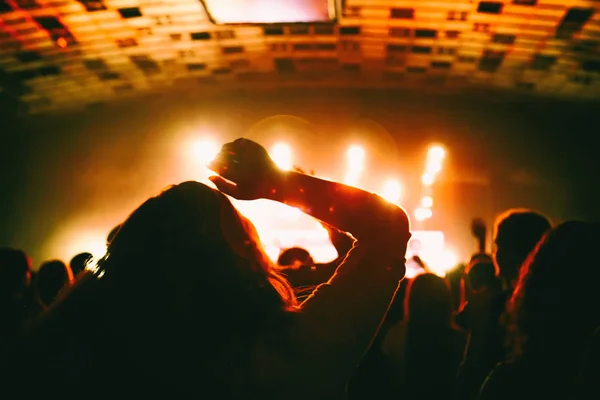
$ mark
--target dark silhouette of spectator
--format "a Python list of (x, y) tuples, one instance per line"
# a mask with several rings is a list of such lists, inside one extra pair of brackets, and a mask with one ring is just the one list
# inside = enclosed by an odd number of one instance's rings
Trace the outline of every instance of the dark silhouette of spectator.
[(575, 391), (574, 400), (592, 400), (600, 398), (600, 380), (597, 378), (600, 377), (600, 328), (595, 330), (595, 331), (584, 354), (584, 358), (582, 364), (577, 382)]
[(72, 258), (69, 264), (74, 277), (80, 274), (93, 259), (93, 254), (85, 252), (77, 255)]
[(494, 237), (494, 247), (493, 256), (500, 275), (504, 282), (505, 288), (499, 293), (494, 293), (489, 290), (482, 290), (471, 292), (468, 305), (470, 317), (470, 339), (458, 380), (460, 391), (459, 398), (467, 400), (476, 398), (483, 381), (496, 364), (507, 357), (505, 321), (503, 322), (507, 302), (512, 294), (516, 278), (522, 264), (544, 234), (550, 229), (551, 225), (548, 219), (539, 213), (530, 210), (518, 209), (511, 209), (502, 214), (496, 219)]
[[(513, 359), (497, 366), (484, 385), (480, 396), (481, 400), (496, 399), (572, 398), (584, 358), (594, 332), (600, 324), (600, 292), (597, 285), (600, 280), (600, 267), (596, 248), (600, 240), (600, 225), (571, 221), (559, 225), (545, 236), (525, 262), (509, 306), (516, 339), (513, 343)], [(580, 277), (573, 282), (565, 281), (566, 271), (575, 271)]]
[[(502, 292), (502, 281), (498, 278), (495, 265), (486, 257), (474, 257), (466, 269), (465, 284), (465, 294), (468, 300), (473, 297), (482, 296), (492, 297), (496, 296)], [(481, 316), (479, 310), (470, 308), (468, 301), (456, 316), (454, 321), (462, 328), (468, 330), (474, 325), (478, 323), (477, 319)]]
[(508, 210), (497, 218), (495, 228), (494, 244), (495, 248), (493, 255), (499, 270), (500, 275), (505, 281), (508, 288), (514, 287), (515, 281), (518, 277), (521, 266), (529, 254), (539, 241), (544, 234), (550, 230), (551, 224), (549, 220), (544, 216), (531, 210), (518, 209), (516, 210)]
[(29, 258), (23, 251), (6, 247), (0, 247), (0, 352), (6, 344), (8, 344), (15, 339), (29, 318), (33, 316), (33, 310), (30, 293), (31, 271), (31, 263)]
[(453, 305), (451, 293), (444, 279), (430, 273), (424, 273), (415, 277), (408, 286), (405, 301), (405, 319), (389, 331), (383, 343), (383, 352), (391, 361), (397, 377), (398, 389), (397, 395), (409, 399), (448, 399), (454, 397), (454, 380), (467, 342), (467, 334), (452, 323)]
[(494, 292), (499, 292), (502, 288), (502, 283), (498, 278), (496, 271), (496, 268), (493, 262), (478, 258), (468, 266), (466, 273), (470, 289), (474, 291), (486, 290), (490, 290)]
[(310, 268), (314, 266), (314, 262), (312, 257), (308, 251), (302, 248), (296, 247), (292, 247), (281, 252), (278, 259), (277, 264), (287, 270), (296, 270), (304, 268)]
[(120, 229), (122, 225), (123, 224), (118, 224), (110, 231), (107, 237), (107, 246), (109, 246), (112, 241), (116, 236)]
[(38, 299), (44, 308), (48, 308), (56, 299), (61, 291), (70, 285), (73, 280), (73, 275), (70, 267), (60, 260), (52, 260), (43, 263), (37, 273), (35, 283)]
[[(263, 147), (242, 139), (226, 144), (210, 166), (223, 177), (211, 177), (222, 193), (196, 181), (176, 185), (148, 200), (130, 215), (110, 244), (106, 257), (100, 262), (97, 275), (85, 272), (68, 292), (49, 310), (27, 336), (27, 349), (19, 348), (11, 358), (10, 386), (22, 387), (32, 364), (42, 371), (28, 394), (32, 398), (58, 396), (66, 393), (92, 393), (99, 398), (114, 395), (137, 397), (187, 398), (207, 393), (222, 399), (255, 398), (332, 398), (339, 395), (345, 383), (373, 340), (404, 274), (406, 244), (410, 236), (407, 213), (378, 196), (356, 188), (277, 168)], [(290, 287), (265, 254), (253, 225), (242, 217), (223, 192), (242, 200), (266, 198), (306, 210), (314, 217), (351, 234), (359, 241), (327, 284), (319, 286), (309, 298), (298, 306)]]

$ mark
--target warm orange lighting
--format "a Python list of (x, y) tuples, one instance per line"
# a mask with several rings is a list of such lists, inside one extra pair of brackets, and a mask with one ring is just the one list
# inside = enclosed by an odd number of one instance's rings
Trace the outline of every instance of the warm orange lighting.
[(62, 37), (60, 37), (56, 40), (56, 44), (61, 48), (66, 48), (68, 45), (68, 43), (66, 39)]
[(216, 157), (220, 150), (217, 144), (211, 140), (205, 139), (195, 143), (193, 151), (195, 156), (200, 163), (205, 166), (208, 164)]
[(355, 145), (350, 147), (347, 152), (347, 173), (344, 179), (345, 183), (352, 186), (358, 186), (361, 174), (364, 168), (365, 151), (362, 147)]
[(427, 173), (434, 175), (438, 174), (442, 169), (442, 161), (440, 160), (435, 159), (431, 159), (427, 161), (426, 169)]
[(421, 206), (424, 208), (431, 208), (433, 205), (433, 198), (430, 196), (424, 196), (421, 200)]
[(429, 173), (425, 173), (422, 177), (422, 182), (424, 186), (430, 186), (434, 184), (435, 178), (433, 174)]
[(430, 160), (434, 160), (441, 161), (445, 158), (446, 154), (444, 148), (438, 145), (434, 145), (429, 148), (428, 155), (428, 159)]
[(419, 221), (423, 221), (428, 219), (432, 217), (432, 213), (431, 209), (423, 208), (417, 208), (414, 213), (415, 218)]
[(387, 200), (392, 203), (398, 203), (402, 196), (402, 187), (398, 181), (391, 179), (384, 183), (381, 194), (381, 196)]
[(354, 145), (349, 148), (347, 152), (348, 162), (348, 169), (351, 171), (361, 172), (363, 170), (364, 166), (365, 152), (363, 148), (359, 146)]
[(270, 156), (278, 167), (284, 170), (290, 170), (293, 168), (292, 151), (290, 146), (284, 143), (278, 143), (273, 146)]

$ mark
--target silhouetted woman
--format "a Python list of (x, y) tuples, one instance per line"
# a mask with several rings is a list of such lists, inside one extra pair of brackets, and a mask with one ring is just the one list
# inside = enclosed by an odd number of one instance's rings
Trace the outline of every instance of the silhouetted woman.
[[(209, 397), (222, 399), (331, 398), (336, 396), (372, 341), (404, 274), (406, 244), (410, 235), (406, 212), (371, 193), (298, 173), (278, 170), (263, 147), (242, 138), (225, 145), (210, 167), (220, 175), (210, 178), (221, 191), (242, 200), (265, 198), (290, 204), (339, 229), (350, 232), (358, 240), (332, 279), (317, 289), (304, 303), (297, 305), (291, 289), (269, 261), (262, 248), (253, 225), (240, 215), (224, 194), (197, 182), (187, 182), (170, 188), (147, 201), (129, 216), (111, 243), (96, 275), (83, 277), (61, 303), (57, 304), (31, 334), (37, 347), (22, 358), (41, 371), (33, 391), (39, 396), (65, 395), (66, 391), (78, 395), (167, 398)], [(79, 338), (77, 343), (66, 334)]]
[(452, 324), (453, 304), (451, 292), (444, 279), (430, 273), (417, 275), (409, 284), (405, 300), (405, 319), (389, 331), (383, 344), (383, 351), (391, 360), (395, 366), (399, 385), (398, 397), (410, 399), (448, 399), (453, 397), (453, 385), (466, 343), (466, 334)]
[(499, 365), (491, 374), (482, 388), (480, 399), (573, 398), (575, 385), (595, 330), (600, 324), (600, 263), (596, 249), (600, 241), (600, 225), (570, 221), (557, 226), (544, 237), (530, 255), (523, 265), (517, 285), (509, 305), (515, 330), (514, 360)]

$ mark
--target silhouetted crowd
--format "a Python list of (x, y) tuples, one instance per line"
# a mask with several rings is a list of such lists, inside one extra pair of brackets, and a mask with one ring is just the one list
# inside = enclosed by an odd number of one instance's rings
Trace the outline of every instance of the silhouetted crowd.
[[(43, 263), (35, 273), (25, 251), (0, 247), (0, 315), (1, 399), (80, 398), (348, 399), (567, 399), (600, 398), (600, 269), (594, 247), (600, 244), (600, 225), (572, 220), (555, 226), (541, 213), (523, 209), (507, 210), (494, 222), (492, 254), (486, 253), (486, 225), (476, 219), (470, 228), (479, 245), (470, 260), (439, 278), (417, 257), (413, 260), (423, 271), (411, 279), (405, 279), (407, 246), (411, 237), (409, 218), (403, 209), (361, 189), (276, 167), (262, 145), (240, 138), (225, 145), (210, 165), (216, 190), (195, 181), (178, 184), (147, 200), (107, 236), (107, 255), (96, 261), (89, 252), (77, 255), (67, 264), (57, 259)], [(235, 209), (226, 195), (242, 200), (268, 199), (293, 206), (320, 220), (340, 257), (328, 264), (317, 264), (304, 248), (283, 250), (275, 266), (266, 256), (253, 225)]]

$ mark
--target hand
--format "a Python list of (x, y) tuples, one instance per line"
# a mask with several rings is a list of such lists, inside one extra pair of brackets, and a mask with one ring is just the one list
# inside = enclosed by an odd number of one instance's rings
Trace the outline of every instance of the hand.
[(471, 232), (474, 237), (480, 240), (485, 240), (487, 228), (484, 220), (480, 218), (475, 218), (477, 219), (472, 220), (471, 227)]
[(275, 188), (278, 180), (282, 176), (282, 172), (275, 164), (264, 147), (257, 143), (246, 139), (241, 138), (224, 145), (219, 153), (208, 167), (219, 175), (208, 178), (217, 186), (220, 191), (237, 199), (244, 200), (253, 200), (267, 197), (268, 193)]

